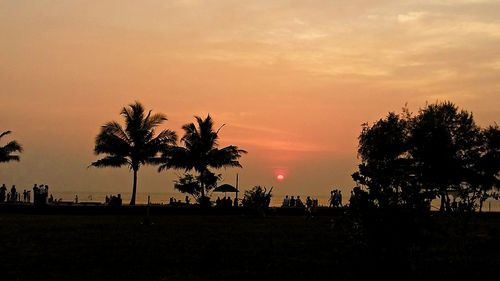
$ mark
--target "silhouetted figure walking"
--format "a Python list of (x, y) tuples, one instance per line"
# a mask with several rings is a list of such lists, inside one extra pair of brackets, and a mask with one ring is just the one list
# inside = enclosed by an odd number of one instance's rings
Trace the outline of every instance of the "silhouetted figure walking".
[(332, 190), (330, 195), (329, 202), (329, 207), (334, 207), (335, 199), (335, 194), (333, 190)]

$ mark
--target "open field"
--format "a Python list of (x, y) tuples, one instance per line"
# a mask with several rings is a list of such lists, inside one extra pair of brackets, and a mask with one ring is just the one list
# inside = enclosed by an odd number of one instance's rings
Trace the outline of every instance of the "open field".
[(468, 277), (472, 280), (495, 280), (500, 266), (500, 246), (498, 242), (500, 230), (500, 215), (492, 214), (472, 218), (465, 229), (460, 219), (434, 216), (418, 235), (411, 234), (406, 227), (398, 227), (398, 220), (363, 226), (351, 218), (341, 215), (323, 216), (308, 220), (301, 216), (271, 216), (263, 218), (241, 215), (173, 215), (151, 216), (151, 225), (144, 224), (144, 217), (139, 215), (70, 215), (0, 214), (0, 269), (2, 280), (357, 280), (363, 277), (399, 278), (403, 280), (462, 280)]

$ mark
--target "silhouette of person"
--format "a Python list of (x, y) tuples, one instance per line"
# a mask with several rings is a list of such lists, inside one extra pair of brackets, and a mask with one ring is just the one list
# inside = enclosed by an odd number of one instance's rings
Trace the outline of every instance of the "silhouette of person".
[(15, 185), (13, 185), (11, 189), (11, 201), (14, 202), (16, 201), (17, 197), (17, 191)]
[(295, 203), (296, 207), (304, 207), (304, 205), (300, 198), (300, 196), (297, 196), (296, 202)]
[(0, 203), (1, 203), (5, 202), (6, 198), (6, 192), (7, 188), (6, 188), (5, 184), (2, 184), (1, 188), (0, 186)]
[(289, 207), (290, 205), (290, 200), (288, 196), (289, 195), (286, 195), (283, 201), (282, 206), (283, 207)]
[(333, 207), (334, 206), (335, 198), (335, 193), (332, 189), (330, 196), (329, 203), (329, 207)]
[(312, 207), (313, 203), (310, 197), (311, 196), (307, 196), (306, 201), (306, 210), (305, 208), (306, 214), (306, 218), (310, 218), (312, 214)]

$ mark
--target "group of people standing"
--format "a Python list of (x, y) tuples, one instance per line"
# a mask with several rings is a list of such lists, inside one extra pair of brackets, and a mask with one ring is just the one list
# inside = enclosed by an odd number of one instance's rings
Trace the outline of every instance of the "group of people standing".
[[(21, 202), (20, 193), (18, 193), (15, 185), (13, 185), (10, 192), (8, 194), (7, 192), (7, 188), (5, 184), (2, 184), (1, 188), (0, 186), (0, 203), (7, 202)], [(25, 200), (26, 195), (23, 192), (24, 197), (23, 200)], [(26, 192), (26, 191), (27, 190), (23, 191)]]
[[(283, 200), (281, 208), (282, 207), (295, 207), (304, 208), (302, 207), (310, 208), (317, 207), (318, 205), (318, 200), (316, 199), (311, 199), (310, 196), (307, 197), (305, 206), (304, 204), (299, 196), (293, 197), (295, 196), (290, 196), (286, 195)], [(331, 191), (329, 201), (329, 207), (338, 208), (343, 206), (342, 203), (342, 195), (341, 190), (337, 189), (335, 189)]]
[(301, 196), (296, 196), (296, 199), (294, 196), (290, 196), (290, 198), (287, 194), (283, 200), (282, 207), (303, 207), (305, 206), (300, 197)]
[(310, 208), (317, 207), (318, 205), (318, 199), (313, 199), (309, 196), (307, 196), (305, 206), (304, 204), (299, 196), (293, 197), (295, 196), (290, 196), (290, 198), (287, 194), (283, 200), (282, 207), (295, 207), (304, 208), (302, 207)]
[(331, 191), (329, 202), (329, 207), (332, 207), (337, 208), (342, 207), (342, 194), (340, 190), (336, 189), (335, 189)]
[[(121, 194), (116, 194), (118, 195), (109, 195), (111, 196), (106, 195), (105, 199), (105, 203), (106, 205), (115, 206), (121, 206), (122, 204), (122, 199)], [(78, 203), (78, 198), (76, 195), (75, 199), (75, 203)]]
[[(4, 183), (0, 188), (0, 203), (8, 202), (9, 203), (13, 203), (17, 202), (22, 203), (31, 203), (31, 190), (23, 190), (23, 192), (18, 192), (14, 184), (7, 194), (7, 188)], [(34, 204), (43, 203), (47, 203), (48, 193), (48, 189), (49, 189), (48, 185), (41, 184), (40, 186), (34, 184), (33, 188), (33, 192), (34, 196), (33, 201)]]
[(229, 196), (227, 197), (223, 197), (222, 200), (219, 196), (215, 202), (215, 206), (218, 207), (224, 207), (229, 208), (235, 206), (233, 207), (238, 207), (238, 202), (236, 198), (234, 201)]
[(185, 196), (185, 197), (184, 201), (176, 199), (177, 198), (171, 197), (170, 197), (169, 201), (169, 205), (173, 206), (177, 206), (188, 205), (190, 204), (190, 200), (189, 196)]

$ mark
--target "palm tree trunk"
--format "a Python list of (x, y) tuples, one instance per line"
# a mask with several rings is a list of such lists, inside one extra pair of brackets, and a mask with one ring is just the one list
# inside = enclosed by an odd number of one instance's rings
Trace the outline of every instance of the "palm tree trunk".
[(445, 196), (443, 192), (441, 192), (440, 197), (441, 197), (440, 200), (441, 200), (440, 205), (440, 212), (444, 212), (445, 210)]
[(206, 169), (203, 169), (201, 173), (200, 171), (200, 177), (201, 193), (201, 198), (204, 198), (201, 200), (204, 200), (205, 194), (205, 182), (204, 184), (206, 173)]
[(205, 190), (205, 185), (202, 179), (201, 184), (201, 196), (203, 199), (201, 200), (204, 200), (205, 195), (204, 188)]
[(136, 200), (136, 196), (137, 180), (137, 175), (138, 169), (134, 168), (133, 171), (133, 188), (132, 195), (130, 203), (130, 205), (135, 205)]

